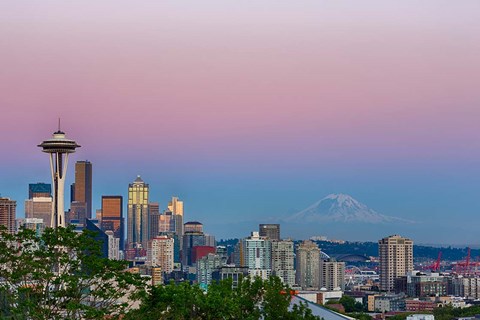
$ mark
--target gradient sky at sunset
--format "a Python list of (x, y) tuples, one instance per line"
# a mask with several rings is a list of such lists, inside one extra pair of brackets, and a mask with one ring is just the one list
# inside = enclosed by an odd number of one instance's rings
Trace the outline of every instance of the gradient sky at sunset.
[[(99, 208), (101, 194), (126, 194), (128, 184), (139, 174), (151, 185), (152, 201), (160, 201), (163, 208), (172, 194), (185, 200), (187, 220), (200, 220), (207, 230), (220, 238), (245, 236), (259, 222), (300, 210), (330, 193), (346, 193), (382, 213), (420, 222), (403, 233), (422, 243), (479, 243), (480, 209), (480, 1), (449, 1), (268, 1), (27, 1), (0, 1), (0, 194), (17, 200), (20, 217), (29, 182), (50, 181), (48, 158), (36, 145), (51, 135), (60, 116), (63, 130), (82, 146), (71, 160), (90, 160), (94, 167), (94, 207)], [(316, 233), (353, 240), (374, 240), (387, 234), (352, 230), (324, 230), (320, 224)], [(284, 235), (300, 238), (310, 235), (286, 230)], [(72, 161), (68, 175), (72, 183)]]

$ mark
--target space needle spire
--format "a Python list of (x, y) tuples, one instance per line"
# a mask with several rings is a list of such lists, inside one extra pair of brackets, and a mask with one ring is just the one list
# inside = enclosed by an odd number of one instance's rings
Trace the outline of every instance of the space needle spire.
[[(52, 214), (50, 224), (51, 227), (65, 227), (64, 198), (64, 189), (68, 160), (68, 156), (70, 153), (74, 153), (76, 148), (81, 147), (73, 140), (67, 139), (65, 133), (61, 131), (60, 124), (60, 117), (58, 123), (58, 131), (54, 132), (52, 138), (44, 141), (37, 147), (43, 148), (43, 152), (50, 154), (50, 163), (53, 188), (53, 199)], [(47, 220), (44, 225), (48, 225)]]

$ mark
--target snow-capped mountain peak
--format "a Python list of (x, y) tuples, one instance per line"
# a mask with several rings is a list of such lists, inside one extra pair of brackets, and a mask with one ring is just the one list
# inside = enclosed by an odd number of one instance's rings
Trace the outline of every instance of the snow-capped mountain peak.
[(407, 221), (399, 218), (383, 215), (371, 209), (364, 204), (345, 194), (330, 194), (307, 208), (291, 216), (288, 220), (309, 222), (318, 221), (351, 222), (378, 223), (407, 222)]

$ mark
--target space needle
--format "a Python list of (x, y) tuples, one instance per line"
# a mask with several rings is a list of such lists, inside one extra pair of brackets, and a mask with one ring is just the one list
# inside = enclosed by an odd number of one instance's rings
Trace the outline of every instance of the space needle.
[(52, 218), (50, 224), (50, 226), (54, 228), (61, 227), (65, 227), (64, 198), (64, 189), (68, 160), (68, 156), (70, 153), (74, 153), (76, 148), (81, 147), (73, 140), (67, 139), (65, 133), (60, 130), (60, 119), (59, 124), (58, 131), (54, 132), (52, 138), (44, 141), (37, 147), (43, 148), (43, 152), (50, 154), (50, 163), (53, 187), (53, 195)]

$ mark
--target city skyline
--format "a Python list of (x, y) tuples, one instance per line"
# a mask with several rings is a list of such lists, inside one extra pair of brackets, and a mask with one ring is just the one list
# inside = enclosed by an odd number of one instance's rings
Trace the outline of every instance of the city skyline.
[[(4, 93), (0, 98), (3, 124), (0, 129), (3, 150), (0, 165), (0, 195), (17, 201), (17, 217), (22, 217), (29, 183), (49, 182), (48, 159), (34, 147), (52, 132), (60, 115), (66, 132), (82, 146), (69, 161), (88, 160), (94, 165), (93, 211), (101, 207), (101, 195), (122, 195), (126, 200), (128, 184), (139, 174), (151, 185), (150, 198), (164, 209), (172, 195), (185, 201), (185, 220), (201, 220), (207, 231), (221, 238), (246, 236), (259, 223), (302, 210), (331, 193), (347, 193), (380, 213), (420, 222), (397, 232), (420, 243), (478, 244), (476, 228), (480, 223), (480, 203), (476, 200), (480, 191), (480, 130), (478, 126), (480, 95), (476, 87), (480, 80), (480, 4), (474, 0), (457, 3), (426, 1), (420, 7), (406, 3), (388, 4), (377, 0), (359, 4), (296, 2), (249, 3), (246, 8), (234, 3), (215, 2), (215, 6), (196, 4), (126, 4), (116, 7), (111, 3), (81, 5), (29, 4), (7, 1), (0, 4), (7, 17), (0, 22), (0, 39), (9, 48), (2, 53), (6, 62), (0, 80)], [(372, 240), (389, 235), (353, 229), (349, 240)], [(340, 231), (319, 226), (316, 235), (346, 238)], [(301, 233), (294, 233), (282, 224), (282, 235), (300, 238)], [(73, 183), (74, 174), (70, 164), (66, 185)]]

